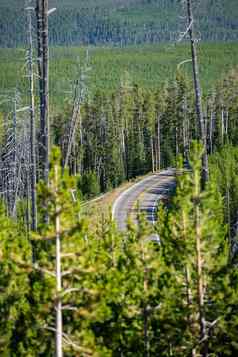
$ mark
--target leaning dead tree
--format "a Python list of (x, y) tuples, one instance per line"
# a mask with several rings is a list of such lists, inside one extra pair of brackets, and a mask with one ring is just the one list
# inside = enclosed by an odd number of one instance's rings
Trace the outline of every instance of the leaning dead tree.
[(187, 15), (188, 25), (186, 33), (190, 34), (189, 35), (191, 46), (192, 65), (193, 71), (194, 88), (195, 94), (196, 111), (200, 136), (200, 140), (202, 141), (204, 148), (204, 153), (202, 159), (203, 164), (202, 167), (202, 178), (203, 184), (208, 181), (209, 175), (208, 161), (207, 150), (207, 138), (205, 118), (204, 119), (202, 104), (202, 95), (199, 74), (199, 69), (197, 51), (196, 44), (196, 40), (194, 34), (194, 20), (192, 8), (192, 0), (186, 0), (187, 10)]
[(87, 83), (86, 85), (88, 71), (90, 71), (89, 62), (89, 57), (87, 51), (86, 60), (83, 66), (79, 65), (79, 69), (78, 78), (75, 80), (73, 88), (73, 102), (72, 113), (66, 133), (63, 144), (65, 153), (63, 165), (65, 169), (69, 164), (70, 157), (72, 154), (73, 147), (75, 146), (75, 141), (77, 130), (79, 130), (80, 140), (80, 145), (84, 144), (83, 143), (82, 127), (81, 112), (81, 106), (85, 99), (87, 92)]

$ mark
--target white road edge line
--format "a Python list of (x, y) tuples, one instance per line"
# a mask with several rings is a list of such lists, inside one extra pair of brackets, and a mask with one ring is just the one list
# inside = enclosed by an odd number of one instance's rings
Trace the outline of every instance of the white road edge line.
[(81, 207), (83, 207), (98, 201), (102, 199), (108, 195), (110, 193), (108, 192), (104, 193), (106, 194), (101, 194), (101, 195), (93, 199), (86, 201), (82, 203)]

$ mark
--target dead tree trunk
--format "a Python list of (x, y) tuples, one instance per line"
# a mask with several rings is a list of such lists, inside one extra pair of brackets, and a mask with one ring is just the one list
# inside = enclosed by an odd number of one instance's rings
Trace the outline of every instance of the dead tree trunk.
[(64, 163), (64, 169), (68, 166), (71, 153), (72, 153), (72, 148), (74, 144), (77, 127), (80, 125), (81, 127), (81, 115), (80, 111), (81, 107), (81, 102), (82, 100), (80, 90), (80, 84), (77, 80), (75, 86), (74, 101), (72, 113), (67, 141), (66, 153)]
[(37, 229), (37, 204), (36, 199), (37, 201), (36, 192), (36, 156), (35, 123), (35, 114), (34, 91), (34, 81), (33, 58), (33, 48), (32, 29), (32, 25), (31, 8), (29, 8), (27, 13), (28, 23), (28, 39), (29, 45), (28, 60), (29, 86), (30, 108), (29, 106), (30, 112), (30, 170), (31, 192), (31, 229), (35, 232)]
[(209, 144), (210, 154), (214, 153), (213, 152), (213, 133), (214, 127), (213, 129), (214, 123), (214, 116), (213, 107), (211, 107), (210, 119), (209, 134)]
[(43, 155), (43, 161), (44, 165), (43, 172), (45, 182), (48, 182), (49, 170), (49, 156), (50, 136), (49, 113), (49, 54), (48, 31), (48, 0), (42, 0), (42, 64), (43, 86), (43, 104), (42, 129), (41, 127), (42, 133)]
[(48, 28), (48, 0), (37, 0), (36, 5), (37, 31), (38, 59), (39, 90), (40, 92), (40, 131), (39, 154), (40, 162), (42, 165), (42, 171), (41, 176), (47, 184), (48, 183), (49, 169), (49, 156), (50, 136), (49, 113), (49, 51)]
[(154, 139), (151, 133), (150, 143), (151, 149), (151, 155), (152, 169), (152, 173), (156, 172), (155, 171), (155, 162), (154, 147)]
[[(63, 355), (63, 344), (62, 339), (63, 333), (62, 310), (62, 303), (61, 299), (62, 285), (61, 262), (61, 248), (60, 225), (60, 208), (58, 204), (58, 202), (56, 202), (56, 219), (55, 217), (56, 223), (55, 221), (56, 227), (56, 287), (57, 291), (56, 304), (55, 308), (56, 310), (56, 357), (62, 357)], [(59, 174), (57, 165), (55, 165), (55, 183), (56, 197), (58, 197), (57, 190), (58, 192), (58, 180)]]
[(39, 84), (39, 90), (40, 108), (40, 118), (42, 118), (43, 114), (43, 89), (42, 70), (42, 4), (41, 0), (36, 0), (36, 6), (35, 10), (36, 14), (37, 37), (37, 60)]
[(38, 144), (37, 159), (39, 170), (39, 178), (43, 178), (42, 169), (43, 171), (42, 156), (43, 149), (42, 144), (42, 139), (41, 135), (42, 131), (41, 129), (42, 125), (43, 109), (43, 86), (42, 65), (42, 0), (36, 0), (36, 5), (35, 9), (36, 17), (37, 42), (37, 56), (38, 78), (39, 98), (40, 120), (40, 130), (37, 136), (38, 136)]
[(160, 131), (161, 131), (160, 128), (160, 114), (158, 114), (157, 119), (157, 165), (156, 170), (161, 170), (161, 148)]
[(200, 139), (204, 146), (204, 153), (202, 159), (202, 178), (203, 186), (208, 180), (209, 176), (208, 161), (207, 152), (206, 127), (202, 107), (202, 97), (200, 81), (199, 76), (199, 69), (198, 62), (196, 45), (196, 41), (194, 35), (194, 21), (192, 9), (192, 0), (187, 0), (187, 7), (188, 27), (188, 31), (190, 39), (191, 47), (192, 62), (193, 74), (194, 84), (195, 96), (196, 110), (198, 122)]
[[(13, 193), (10, 192), (9, 195), (10, 198), (14, 197), (16, 193), (17, 169), (17, 95), (15, 95), (14, 103), (13, 118), (13, 148), (12, 167), (10, 167), (10, 172), (12, 172), (12, 176), (13, 180), (12, 185), (12, 191)], [(10, 212), (12, 212), (14, 217), (16, 214), (14, 207), (15, 205), (14, 203), (15, 201), (14, 198), (9, 206), (10, 208)]]

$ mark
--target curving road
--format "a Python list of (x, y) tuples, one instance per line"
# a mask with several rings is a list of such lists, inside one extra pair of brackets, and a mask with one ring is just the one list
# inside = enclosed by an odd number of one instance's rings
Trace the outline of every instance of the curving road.
[(138, 205), (141, 211), (145, 212), (148, 220), (153, 224), (155, 223), (155, 212), (158, 200), (167, 196), (169, 191), (175, 187), (175, 169), (167, 169), (159, 173), (153, 174), (147, 177), (120, 194), (118, 198), (114, 202), (112, 210), (112, 215), (113, 219), (117, 222), (118, 229), (122, 231), (126, 230), (128, 218), (130, 217), (136, 223), (136, 214)]

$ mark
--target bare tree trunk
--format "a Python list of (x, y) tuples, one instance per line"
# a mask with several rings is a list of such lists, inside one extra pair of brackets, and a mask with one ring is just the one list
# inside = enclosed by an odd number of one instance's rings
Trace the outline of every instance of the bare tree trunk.
[(36, 192), (36, 154), (35, 149), (36, 151), (35, 128), (35, 114), (34, 91), (34, 82), (33, 59), (33, 49), (32, 28), (32, 24), (31, 9), (29, 9), (27, 14), (28, 20), (28, 33), (29, 51), (28, 58), (29, 84), (30, 106), (30, 165), (30, 169), (31, 191), (31, 229), (36, 232), (37, 228), (37, 206), (36, 199), (37, 201)]
[(79, 154), (78, 171), (80, 175), (81, 175), (83, 171), (83, 156), (82, 158), (83, 154), (83, 143), (84, 145), (83, 138), (83, 128), (82, 121), (82, 117), (80, 114), (79, 130), (80, 144), (79, 142), (80, 147), (79, 150)]
[(186, 152), (186, 126), (185, 128), (186, 124), (186, 117), (183, 121), (182, 128), (183, 144), (183, 155), (185, 159), (187, 157)]
[(228, 235), (230, 246), (231, 246), (231, 217), (230, 219), (231, 214), (230, 199), (230, 188), (228, 182), (226, 182), (226, 193), (225, 197), (226, 201), (226, 207), (227, 205), (226, 209), (228, 229)]
[[(61, 263), (61, 249), (60, 226), (60, 208), (56, 202), (56, 219), (55, 217), (56, 223), (55, 221), (56, 227), (56, 291), (57, 296), (56, 299), (56, 357), (62, 357), (63, 355), (62, 336), (63, 332), (62, 311), (62, 303), (60, 294), (61, 294), (62, 290), (62, 286)], [(57, 194), (58, 187), (58, 178), (59, 174), (57, 165), (55, 165), (55, 183), (56, 187), (55, 187)]]
[(210, 119), (209, 137), (210, 143), (210, 152), (212, 155), (213, 151), (213, 127), (214, 117), (213, 108), (211, 108)]
[(176, 123), (175, 132), (175, 152), (176, 158), (178, 157), (179, 153), (179, 144), (178, 131), (178, 127)]
[[(185, 273), (186, 291), (186, 297), (188, 310), (190, 310), (193, 302), (192, 296), (192, 292), (190, 287), (191, 281), (190, 271), (188, 265), (185, 268)], [(195, 334), (194, 323), (194, 316), (191, 316), (190, 311), (187, 319), (188, 321), (188, 323), (193, 334), (194, 332)], [(192, 351), (192, 357), (196, 357), (196, 348), (193, 348)]]
[(188, 110), (187, 105), (187, 100), (186, 96), (184, 96), (183, 101), (183, 126), (182, 130), (183, 140), (183, 154), (185, 159), (188, 159), (188, 155), (189, 139), (189, 122), (187, 114)]
[(154, 141), (152, 135), (150, 139), (151, 149), (151, 153), (152, 169), (153, 174), (155, 171), (155, 165), (154, 150)]
[(228, 144), (229, 142), (228, 132), (229, 124), (229, 112), (230, 111), (226, 110), (226, 114), (225, 127), (226, 141)]
[(13, 116), (13, 143), (14, 147), (13, 152), (13, 159), (12, 157), (14, 168), (14, 173), (16, 170), (16, 139), (17, 123), (17, 99), (15, 95), (14, 101)]
[(43, 114), (42, 110), (43, 108), (43, 89), (42, 82), (43, 84), (42, 75), (42, 5), (41, 0), (36, 0), (36, 6), (35, 10), (36, 14), (37, 37), (37, 63), (38, 67), (39, 87), (40, 107), (40, 118), (42, 118)]
[(26, 226), (27, 235), (29, 238), (30, 230), (30, 206), (29, 202), (30, 192), (29, 174), (28, 169), (25, 174), (26, 176), (25, 190), (26, 192), (26, 208), (25, 212)]
[[(200, 214), (200, 210), (198, 206), (194, 209), (196, 209), (196, 257), (197, 279), (197, 293), (198, 311), (199, 317), (200, 335), (199, 337), (200, 341), (204, 341), (206, 337), (206, 323), (204, 313), (204, 291), (203, 270), (203, 260), (201, 250), (201, 229)], [(202, 354), (203, 357), (207, 356), (206, 348), (204, 348)]]
[(192, 64), (193, 69), (194, 85), (195, 94), (196, 110), (198, 122), (200, 138), (204, 146), (204, 153), (202, 159), (202, 177), (203, 187), (208, 180), (209, 174), (207, 151), (206, 127), (202, 109), (202, 98), (200, 81), (199, 76), (199, 69), (198, 62), (196, 45), (196, 41), (194, 37), (194, 22), (192, 10), (192, 0), (187, 0), (187, 10), (189, 34), (191, 46)]
[(10, 168), (10, 172), (12, 172), (13, 179), (12, 186), (11, 188), (13, 193), (9, 192), (9, 193), (10, 207), (9, 205), (10, 210), (13, 214), (14, 217), (16, 213), (15, 206), (15, 200), (13, 197), (15, 196), (16, 192), (17, 171), (17, 96), (15, 95), (14, 103), (13, 116), (13, 148), (12, 167)]
[(161, 166), (161, 149), (160, 132), (160, 116), (158, 113), (157, 122), (157, 159), (158, 157), (157, 166), (157, 170), (159, 170), (160, 172)]
[(43, 164), (43, 177), (45, 182), (48, 183), (49, 177), (49, 159), (50, 137), (49, 109), (49, 49), (48, 26), (48, 0), (42, 0), (42, 29), (41, 33), (42, 43), (42, 105), (40, 125), (40, 131), (42, 155), (41, 159)]
[(224, 142), (224, 111), (222, 108), (221, 117), (221, 143), (223, 146)]
[(75, 137), (77, 128), (80, 124), (81, 127), (81, 115), (80, 111), (81, 107), (81, 99), (80, 87), (79, 89), (80, 84), (77, 80), (75, 86), (74, 101), (72, 115), (70, 123), (68, 138), (67, 142), (66, 153), (64, 163), (64, 169), (68, 166), (71, 153), (72, 153), (72, 149), (74, 145), (75, 141)]

